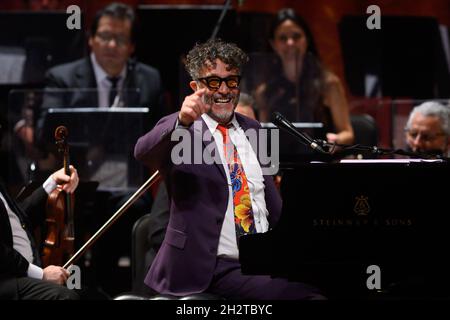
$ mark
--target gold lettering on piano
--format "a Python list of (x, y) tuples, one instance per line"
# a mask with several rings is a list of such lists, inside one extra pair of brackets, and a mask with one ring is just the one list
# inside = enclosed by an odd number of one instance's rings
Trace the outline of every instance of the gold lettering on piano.
[(354, 212), (359, 216), (367, 216), (370, 211), (370, 207), (368, 201), (368, 197), (366, 196), (358, 196), (355, 198), (356, 202), (354, 208)]
[(317, 218), (312, 220), (313, 227), (329, 227), (333, 228), (346, 227), (359, 227), (363, 226), (378, 227), (386, 227), (390, 228), (394, 227), (409, 227), (414, 225), (413, 219), (409, 218), (390, 218), (382, 219), (354, 218)]
[(327, 218), (321, 218), (317, 219), (313, 219), (313, 226), (331, 227), (358, 226), (369, 225), (370, 221), (367, 219), (360, 219), (342, 218), (344, 219), (336, 218), (331, 219)]
[(385, 225), (388, 226), (412, 226), (413, 224), (411, 219), (398, 219), (393, 218), (389, 219), (385, 219)]

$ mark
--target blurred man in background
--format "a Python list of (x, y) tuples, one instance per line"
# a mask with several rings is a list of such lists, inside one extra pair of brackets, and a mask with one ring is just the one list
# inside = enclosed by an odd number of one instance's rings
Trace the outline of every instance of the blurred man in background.
[(447, 156), (450, 142), (450, 108), (439, 103), (430, 101), (415, 107), (411, 112), (405, 129), (406, 135), (406, 141), (409, 147), (412, 151), (417, 152), (439, 155)]

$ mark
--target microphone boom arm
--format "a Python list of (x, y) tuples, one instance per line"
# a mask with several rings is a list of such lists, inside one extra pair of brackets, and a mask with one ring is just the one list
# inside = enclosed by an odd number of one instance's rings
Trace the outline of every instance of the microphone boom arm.
[(303, 144), (307, 146), (312, 148), (312, 149), (324, 154), (329, 154), (329, 152), (325, 151), (322, 147), (319, 142), (313, 139), (306, 134), (307, 133), (298, 132), (294, 125), (278, 112), (273, 112), (273, 121), (276, 126), (281, 129), (290, 134), (299, 140)]

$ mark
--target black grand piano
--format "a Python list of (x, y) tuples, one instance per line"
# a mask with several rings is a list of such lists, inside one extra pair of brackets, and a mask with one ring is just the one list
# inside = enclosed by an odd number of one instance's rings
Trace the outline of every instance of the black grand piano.
[[(274, 277), (283, 277), (316, 285), (330, 298), (420, 298), (449, 297), (450, 272), (448, 254), (450, 246), (450, 218), (449, 201), (450, 165), (446, 163), (432, 163), (411, 161), (404, 163), (349, 163), (327, 164), (323, 163), (296, 165), (284, 170), (281, 190), (283, 201), (283, 211), (279, 223), (267, 233), (243, 236), (239, 244), (242, 271), (246, 274), (268, 274)], [(367, 287), (367, 280), (375, 272), (369, 266), (379, 267), (381, 288)]]

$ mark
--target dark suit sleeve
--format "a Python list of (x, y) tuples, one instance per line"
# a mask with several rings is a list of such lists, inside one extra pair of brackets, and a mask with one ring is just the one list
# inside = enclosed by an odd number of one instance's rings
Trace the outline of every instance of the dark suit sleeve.
[(11, 225), (10, 224), (8, 214), (4, 205), (2, 201), (0, 201), (0, 277), (6, 274), (16, 276), (25, 276), (29, 265), (28, 261), (17, 251), (13, 249)]
[(157, 253), (163, 241), (168, 223), (170, 214), (169, 205), (169, 198), (166, 186), (164, 182), (161, 182), (159, 186), (158, 191), (153, 204), (150, 215), (152, 222), (149, 227), (148, 239), (151, 244), (155, 254)]
[(62, 73), (58, 71), (60, 69), (56, 68), (52, 68), (46, 73), (45, 80), (45, 84), (47, 88), (67, 88), (67, 81), (64, 81), (63, 77), (58, 74)]
[[(8, 218), (6, 210), (1, 202), (0, 204), (1, 208), (0, 209), (2, 216), (2, 233), (5, 233), (0, 236), (0, 274), (8, 274), (16, 276), (26, 276), (29, 264), (27, 260), (17, 251), (12, 246), (7, 244), (7, 237), (12, 235), (6, 235), (7, 229), (11, 227), (7, 221), (3, 220)], [(47, 196), (47, 194), (42, 186), (38, 188), (22, 202), (17, 205), (24, 211), (31, 222), (33, 226), (43, 221), (45, 214), (45, 207)]]
[(6, 245), (5, 243), (1, 242), (0, 245), (0, 274), (8, 274), (16, 276), (26, 276), (29, 264), (29, 263), (21, 254), (11, 247)]
[(43, 222), (45, 218), (46, 200), (48, 199), (48, 195), (42, 186), (38, 187), (32, 194), (19, 203), (20, 208), (24, 211), (31, 222), (33, 227), (39, 225)]
[(163, 116), (167, 115), (167, 103), (165, 97), (160, 73), (156, 68), (137, 62), (136, 64), (130, 63), (131, 68), (130, 69), (129, 75), (127, 75), (127, 82), (126, 87), (130, 89), (139, 88), (139, 101), (135, 101), (132, 97), (128, 103), (131, 106), (136, 103), (142, 107), (146, 107), (150, 109), (150, 120), (149, 124), (151, 129)]
[(158, 169), (161, 170), (171, 163), (170, 156), (172, 147), (178, 142), (176, 141), (171, 141), (171, 134), (174, 130), (178, 115), (178, 113), (174, 113), (161, 119), (152, 130), (145, 135), (138, 139), (135, 147), (134, 154), (137, 160), (142, 162), (154, 171)]
[(56, 67), (58, 68), (53, 68), (47, 71), (45, 78), (45, 92), (43, 96), (43, 100), (41, 108), (44, 110), (54, 107), (61, 107), (64, 103), (64, 94), (59, 90), (54, 89), (68, 89), (68, 84), (66, 80), (61, 76), (62, 72), (59, 72), (60, 68)]

